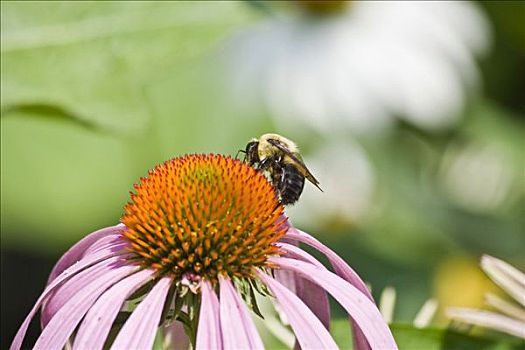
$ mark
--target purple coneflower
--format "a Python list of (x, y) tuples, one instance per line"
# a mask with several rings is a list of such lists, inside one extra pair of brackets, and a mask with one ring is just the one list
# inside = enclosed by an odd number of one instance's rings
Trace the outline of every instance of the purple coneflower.
[[(259, 349), (265, 347), (250, 315), (250, 309), (257, 312), (254, 293), (260, 293), (274, 300), (286, 315), (301, 348), (338, 348), (328, 330), (330, 319), (327, 293), (332, 295), (349, 314), (354, 332), (355, 349), (396, 349), (396, 343), (364, 283), (350, 267), (332, 251), (308, 234), (291, 227), (271, 185), (262, 174), (240, 161), (219, 155), (189, 155), (170, 160), (152, 170), (136, 186), (119, 225), (94, 232), (84, 238), (63, 255), (52, 271), (46, 288), (21, 326), (11, 346), (12, 350), (20, 348), (28, 326), (37, 311), (41, 309), (42, 332), (35, 345), (35, 349), (57, 349), (69, 344), (74, 349), (150, 349), (160, 328), (176, 320), (183, 323), (196, 349)], [(297, 246), (298, 241), (316, 248), (327, 256), (336, 272), (331, 272), (315, 259)], [(282, 278), (283, 271), (293, 278)]]

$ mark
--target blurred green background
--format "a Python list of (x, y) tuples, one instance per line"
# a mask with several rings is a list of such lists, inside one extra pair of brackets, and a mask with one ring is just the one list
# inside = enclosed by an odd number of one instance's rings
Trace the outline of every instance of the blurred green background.
[[(234, 155), (251, 138), (266, 132), (278, 132), (298, 142), (306, 159), (315, 158), (316, 151), (331, 140), (330, 133), (296, 122), (285, 128), (270, 110), (262, 108), (247, 112), (227, 93), (230, 73), (224, 64), (237, 53), (231, 39), (255, 25), (295, 11), (321, 12), (319, 21), (331, 21), (323, 11), (307, 6), (250, 1), (239, 2), (1, 2), (1, 45), (1, 196), (2, 348), (6, 347), (44, 285), (49, 271), (60, 255), (79, 238), (99, 228), (117, 224), (133, 184), (155, 164), (185, 153), (220, 153)], [(441, 307), (452, 305), (481, 306), (483, 293), (492, 287), (476, 267), (482, 253), (494, 255), (525, 268), (525, 177), (525, 6), (519, 2), (480, 2), (475, 4), (490, 25), (492, 46), (477, 62), (481, 84), (467, 93), (468, 97), (457, 122), (440, 129), (426, 128), (411, 122), (394, 110), (395, 120), (384, 133), (337, 132), (337, 138), (358, 145), (373, 174), (372, 196), (365, 210), (358, 218), (341, 214), (316, 217), (315, 204), (298, 202), (289, 215), (296, 225), (316, 236), (343, 256), (371, 285), (376, 298), (385, 286), (396, 287), (398, 298), (394, 320), (409, 323), (423, 302), (432, 296), (438, 299)], [(345, 148), (336, 148), (329, 162), (312, 161), (320, 169), (337, 172), (337, 158), (347, 153)], [(436, 318), (437, 325), (447, 323), (442, 317)], [(316, 225), (301, 217), (316, 218)], [(331, 186), (319, 176), (322, 185)]]

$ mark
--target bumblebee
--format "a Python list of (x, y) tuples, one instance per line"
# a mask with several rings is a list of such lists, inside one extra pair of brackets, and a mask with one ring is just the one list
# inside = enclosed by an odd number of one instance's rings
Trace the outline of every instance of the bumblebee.
[(295, 203), (299, 198), (303, 190), (306, 179), (322, 191), (319, 185), (319, 181), (313, 176), (304, 163), (295, 143), (288, 139), (277, 134), (267, 133), (256, 139), (252, 139), (246, 146), (245, 150), (240, 152), (245, 153), (245, 162), (259, 170), (268, 172), (272, 183), (279, 197), (282, 204), (286, 205)]

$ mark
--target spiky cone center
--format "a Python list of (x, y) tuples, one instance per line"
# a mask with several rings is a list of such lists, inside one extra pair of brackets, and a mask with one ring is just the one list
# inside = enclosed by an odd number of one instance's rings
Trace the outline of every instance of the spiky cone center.
[(280, 253), (274, 243), (286, 233), (287, 226), (283, 214), (283, 209), (272, 186), (262, 174), (241, 161), (220, 155), (187, 155), (169, 160), (153, 169), (134, 186), (136, 192), (131, 194), (131, 200), (126, 206), (121, 222), (127, 226), (123, 234), (130, 243), (130, 249), (136, 253), (137, 259), (143, 266), (153, 268), (164, 274), (171, 274), (180, 280), (183, 275), (195, 275), (213, 282), (217, 281), (219, 275), (242, 278), (254, 276), (254, 267), (268, 267), (267, 257)]

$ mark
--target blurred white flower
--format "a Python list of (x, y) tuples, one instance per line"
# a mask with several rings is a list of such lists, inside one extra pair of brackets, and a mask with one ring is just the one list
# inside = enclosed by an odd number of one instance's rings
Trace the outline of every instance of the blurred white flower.
[(431, 129), (449, 126), (456, 120), (465, 103), (469, 90), (478, 86), (479, 78), (474, 57), (486, 51), (489, 43), (490, 31), (486, 18), (474, 3), (462, 1), (435, 2), (349, 1), (340, 14), (315, 17), (299, 13), (276, 16), (240, 33), (233, 40), (229, 57), (228, 84), (233, 90), (234, 97), (248, 108), (267, 108), (283, 128), (295, 128), (297, 123), (306, 124), (317, 130), (328, 132), (367, 131), (385, 128), (394, 120), (393, 116), (404, 118), (420, 127)]
[[(298, 224), (313, 228), (322, 228), (326, 222), (334, 222), (351, 223), (363, 219), (367, 214), (374, 195), (376, 183), (375, 172), (366, 155), (360, 146), (347, 140), (328, 143), (305, 157), (305, 163), (321, 182), (321, 186), (324, 192), (320, 192), (317, 188), (306, 183), (299, 205), (287, 208), (288, 213)], [(317, 215), (312, 215), (313, 211)]]
[(525, 339), (525, 274), (502, 260), (486, 255), (481, 258), (481, 266), (487, 275), (511, 297), (515, 300), (518, 304), (507, 301), (493, 294), (486, 294), (486, 301), (495, 311), (488, 311), (464, 308), (447, 308), (447, 316), (457, 321), (488, 328), (507, 333)]
[(515, 173), (510, 157), (505, 151), (491, 145), (470, 144), (462, 149), (452, 145), (446, 152), (440, 169), (440, 178), (447, 195), (456, 203), (466, 209), (474, 212), (485, 213), (492, 212), (499, 208), (505, 203), (514, 199), (511, 191), (515, 186), (519, 175)]

